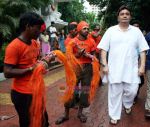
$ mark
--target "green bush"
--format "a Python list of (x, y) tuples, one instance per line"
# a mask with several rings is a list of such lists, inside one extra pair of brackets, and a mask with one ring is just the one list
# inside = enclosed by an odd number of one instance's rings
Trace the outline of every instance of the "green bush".
[(7, 48), (8, 43), (5, 42), (2, 46), (2, 48), (0, 54), (0, 72), (4, 71), (3, 70), (4, 60), (5, 52), (6, 46)]

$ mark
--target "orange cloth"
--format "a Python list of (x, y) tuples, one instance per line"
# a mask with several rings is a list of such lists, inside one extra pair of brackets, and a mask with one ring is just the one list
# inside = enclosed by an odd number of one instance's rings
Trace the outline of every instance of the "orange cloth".
[(85, 28), (85, 26), (89, 27), (89, 24), (87, 22), (83, 21), (81, 21), (77, 26), (77, 30), (78, 32), (82, 30), (84, 26)]
[(46, 29), (46, 24), (44, 23), (41, 27), (40, 32), (44, 32)]
[(42, 125), (44, 114), (44, 113), (46, 109), (46, 101), (45, 86), (43, 77), (43, 73), (45, 73), (45, 71), (46, 71), (44, 66), (42, 65), (44, 64), (39, 64), (34, 70), (30, 80), (29, 84), (32, 88), (32, 103), (30, 109), (30, 127), (41, 127)]
[[(64, 96), (62, 97), (62, 101), (65, 103), (69, 101), (71, 99), (72, 99), (74, 91), (74, 89), (76, 85), (76, 76), (74, 68), (72, 68), (71, 63), (74, 62), (76, 62), (72, 65), (80, 64), (76, 61), (69, 61), (73, 58), (69, 59), (67, 59), (65, 55), (59, 50), (54, 50), (54, 51), (59, 59), (60, 60), (61, 60), (64, 65), (65, 69), (66, 78), (66, 82), (68, 87), (65, 92)], [(67, 47), (70, 46), (70, 42), (68, 46), (67, 44)], [(67, 54), (68, 55), (71, 53)], [(71, 44), (72, 46), (72, 43)]]
[[(68, 102), (73, 97), (74, 89), (76, 85), (76, 79), (75, 74), (78, 75), (78, 71), (79, 73), (81, 69), (82, 71), (82, 65), (77, 61), (81, 59), (76, 59), (74, 56), (73, 52), (73, 48), (75, 44), (75, 43), (71, 41), (67, 46), (66, 49), (66, 63), (69, 65), (65, 65), (65, 70), (69, 68), (68, 72), (67, 70), (66, 73), (66, 77), (68, 77), (69, 81), (72, 81), (70, 82), (71, 83), (67, 82), (67, 86), (68, 86), (63, 98), (64, 103), (65, 102)], [(93, 61), (91, 61), (93, 70), (93, 74), (90, 86), (89, 101), (90, 102), (92, 101), (95, 95), (96, 91), (96, 90), (98, 87), (98, 85), (100, 77), (99, 68), (100, 70), (99, 62), (95, 56)], [(89, 41), (91, 41), (90, 38)], [(95, 43), (94, 41), (93, 43)]]
[(75, 22), (71, 22), (70, 24), (78, 25), (77, 24), (79, 23)]
[[(96, 50), (96, 45), (93, 39), (89, 38), (84, 41), (79, 40), (77, 36), (76, 38), (75, 36), (74, 41), (80, 48), (84, 48), (87, 53), (89, 53)], [(86, 63), (90, 63), (93, 61), (91, 59), (84, 56), (79, 58), (78, 59), (80, 63), (81, 64)], [(73, 49), (75, 55), (77, 52), (77, 48), (75, 47)]]
[(102, 37), (100, 35), (97, 37), (95, 39), (92, 35), (92, 34), (96, 34), (95, 30), (94, 32), (93, 30), (91, 33), (91, 36), (94, 40), (96, 44), (96, 47), (98, 45)]
[(93, 100), (97, 89), (99, 85), (100, 75), (100, 66), (99, 62), (95, 56), (94, 59), (92, 62), (93, 74), (90, 86), (89, 101), (90, 102)]
[(68, 35), (66, 39), (65, 38), (65, 42), (64, 43), (66, 47), (67, 45), (73, 38), (72, 38)]
[[(99, 35), (99, 36), (94, 38), (92, 35), (97, 33), (94, 31), (93, 31), (89, 34), (89, 38), (90, 37), (95, 41), (96, 45), (96, 48), (97, 46), (99, 44), (102, 37)], [(97, 47), (96, 49), (96, 52), (99, 52), (99, 50)]]
[[(39, 55), (40, 48), (38, 43), (34, 40), (33, 39), (31, 45), (28, 45), (24, 43), (24, 42), (17, 38), (16, 38), (7, 46), (5, 54), (5, 58), (4, 63), (14, 65), (18, 68), (22, 69), (31, 67), (33, 65), (36, 63), (38, 55)], [(32, 93), (31, 86), (29, 85), (29, 81), (32, 74), (33, 73), (27, 73), (27, 74), (23, 76), (19, 76), (15, 78), (14, 79), (13, 83), (12, 88), (13, 89), (21, 93)]]

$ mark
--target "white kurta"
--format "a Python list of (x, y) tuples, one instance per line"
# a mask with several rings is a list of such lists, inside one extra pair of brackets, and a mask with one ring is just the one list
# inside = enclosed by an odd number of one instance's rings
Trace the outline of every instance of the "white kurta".
[(133, 26), (129, 25), (128, 29), (126, 31), (122, 31), (119, 27), (119, 25), (117, 25), (112, 27), (111, 27), (106, 31), (99, 44), (97, 47), (97, 48), (102, 49), (108, 52), (109, 52), (108, 59), (109, 74), (108, 75), (109, 82), (110, 84), (117, 83), (125, 82), (128, 83), (140, 83), (140, 79), (138, 75), (138, 58), (139, 52), (145, 51), (145, 50), (149, 49), (149, 47), (141, 31), (137, 28)]

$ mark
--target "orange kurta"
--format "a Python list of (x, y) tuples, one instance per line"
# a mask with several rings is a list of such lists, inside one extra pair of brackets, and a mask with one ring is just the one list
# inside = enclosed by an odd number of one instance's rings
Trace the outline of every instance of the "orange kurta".
[[(24, 43), (24, 42), (17, 38), (16, 38), (8, 45), (6, 49), (6, 53), (4, 63), (6, 64), (15, 65), (17, 69), (21, 68), (20, 69), (28, 68), (35, 64), (37, 60), (37, 56), (38, 58), (40, 48), (38, 43), (34, 40), (33, 39), (31, 45), (28, 45)], [(17, 91), (21, 93), (28, 93), (28, 94), (32, 93), (32, 88), (29, 84), (29, 81), (31, 77), (32, 73), (27, 73), (27, 74), (23, 76), (19, 76), (13, 79), (12, 89)]]

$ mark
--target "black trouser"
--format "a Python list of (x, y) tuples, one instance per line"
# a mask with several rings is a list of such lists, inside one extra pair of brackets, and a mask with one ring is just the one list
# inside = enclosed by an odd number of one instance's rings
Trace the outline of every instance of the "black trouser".
[[(20, 127), (29, 127), (30, 123), (30, 117), (29, 113), (30, 107), (32, 100), (32, 95), (30, 94), (23, 94), (13, 90), (11, 92), (11, 99), (19, 116), (19, 121)], [(48, 115), (46, 111), (45, 110), (44, 117), (45, 117), (44, 122), (45, 123), (44, 126), (42, 121), (42, 124), (43, 126), (41, 127), (48, 127), (49, 123), (48, 122)]]
[[(89, 106), (90, 105), (88, 101), (90, 86), (92, 78), (92, 73), (93, 75), (92, 68), (92, 64), (90, 63), (85, 64), (81, 65), (83, 66), (82, 70), (78, 76), (77, 77), (77, 87), (81, 81), (81, 85), (83, 89), (82, 88), (81, 92), (79, 96), (79, 90), (75, 91), (74, 90), (74, 95), (72, 99), (69, 102), (65, 103), (65, 107), (67, 108), (71, 108), (75, 106), (77, 104), (81, 107), (85, 108)], [(85, 89), (86, 88), (88, 89)]]

